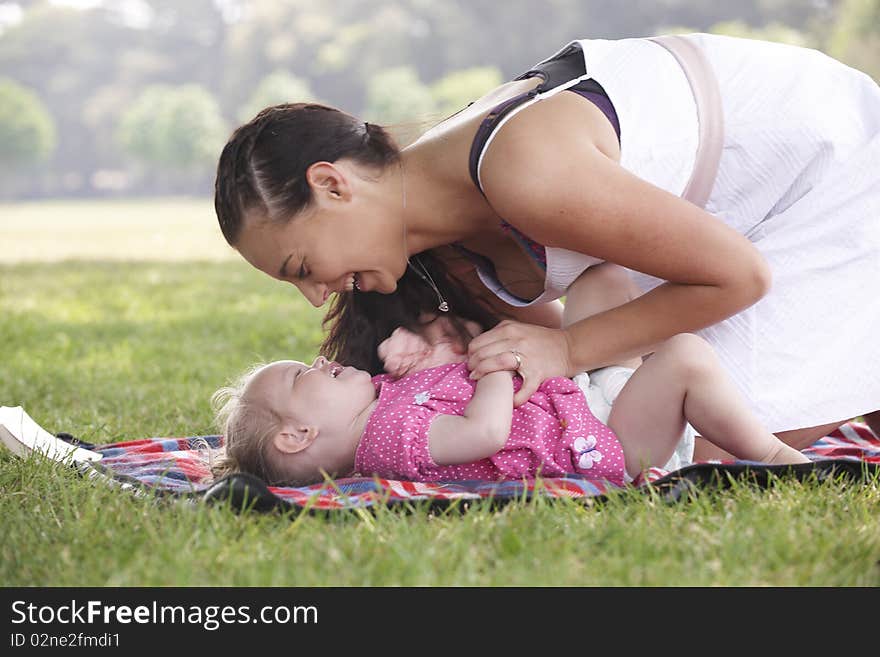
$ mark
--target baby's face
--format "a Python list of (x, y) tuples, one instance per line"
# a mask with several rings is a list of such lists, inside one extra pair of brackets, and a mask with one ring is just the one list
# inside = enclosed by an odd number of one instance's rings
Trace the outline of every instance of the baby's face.
[(319, 427), (322, 433), (329, 434), (344, 433), (376, 397), (376, 391), (369, 373), (352, 367), (344, 367), (319, 355), (310, 366), (298, 361), (276, 361), (266, 366), (255, 375), (248, 386), (247, 395), (258, 397), (266, 402), (270, 408), (283, 418), (294, 418), (299, 422)]

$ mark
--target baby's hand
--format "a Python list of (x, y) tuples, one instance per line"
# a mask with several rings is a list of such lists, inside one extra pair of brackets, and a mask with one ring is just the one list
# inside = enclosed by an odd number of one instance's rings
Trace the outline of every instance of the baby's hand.
[(380, 344), (378, 348), (378, 354), (383, 363), (386, 372), (397, 378), (425, 369), (451, 363), (465, 361), (467, 357), (464, 349), (459, 341), (452, 341), (441, 335), (434, 335), (440, 340), (432, 344), (428, 339), (405, 328), (401, 327), (393, 332), (391, 336)]
[(401, 377), (419, 368), (418, 366), (431, 352), (432, 346), (425, 338), (400, 326), (392, 334), (378, 346), (378, 356), (383, 361), (386, 372), (397, 378)]
[[(396, 329), (391, 336), (379, 345), (378, 354), (384, 365), (385, 371), (396, 378), (424, 369), (467, 360), (467, 347), (447, 317), (440, 316), (432, 319), (425, 317), (426, 322), (419, 334), (402, 327)], [(471, 321), (465, 321), (465, 327), (472, 337), (482, 332), (479, 325)]]
[[(445, 348), (449, 349), (452, 353), (463, 354), (467, 353), (468, 342), (463, 341), (461, 336), (448, 316), (437, 316), (423, 315), (421, 320), (425, 322), (422, 332), (426, 340), (433, 345), (445, 344)], [(477, 323), (469, 320), (463, 320), (464, 326), (472, 339), (483, 331)]]
[(467, 354), (460, 347), (458, 342), (443, 341), (433, 344), (429, 350), (415, 363), (413, 368), (407, 373), (447, 364), (467, 361)]

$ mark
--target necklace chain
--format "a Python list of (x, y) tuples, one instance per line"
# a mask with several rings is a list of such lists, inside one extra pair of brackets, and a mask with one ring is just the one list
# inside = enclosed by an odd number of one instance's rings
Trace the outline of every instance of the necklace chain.
[[(440, 292), (433, 279), (427, 270), (421, 262), (418, 256), (415, 256), (415, 261), (419, 268), (418, 269), (414, 266), (409, 257), (407, 257), (407, 265), (428, 285), (433, 289), (437, 296), (439, 301), (438, 310), (445, 313), (449, 311), (449, 305)], [(404, 210), (407, 206), (405, 169), (401, 160), (400, 169), (402, 192), (402, 206)], [(404, 219), (404, 252), (406, 253), (407, 249), (406, 238), (406, 224)]]
[(410, 268), (428, 285), (434, 290), (437, 295), (439, 301), (438, 310), (445, 313), (449, 311), (449, 305), (440, 292), (433, 279), (428, 272), (417, 256), (415, 256), (415, 260), (421, 270), (415, 268), (409, 258), (407, 258), (407, 262)]

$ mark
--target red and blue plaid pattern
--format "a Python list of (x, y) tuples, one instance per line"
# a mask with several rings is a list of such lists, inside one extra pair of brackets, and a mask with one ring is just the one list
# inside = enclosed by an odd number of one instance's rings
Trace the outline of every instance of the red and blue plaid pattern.
[[(269, 487), (269, 492), (279, 501), (298, 507), (316, 509), (343, 509), (421, 500), (476, 500), (486, 498), (501, 500), (543, 495), (554, 498), (589, 498), (603, 495), (614, 487), (606, 482), (575, 475), (565, 477), (534, 480), (498, 481), (463, 481), (427, 483), (371, 478), (343, 478), (321, 484), (301, 487)], [(109, 477), (119, 482), (147, 487), (169, 493), (197, 496), (206, 491), (212, 484), (205, 448), (216, 448), (222, 444), (220, 435), (177, 438), (155, 438), (116, 443), (95, 447), (104, 456), (101, 461), (82, 466), (97, 476)], [(880, 440), (864, 424), (848, 423), (803, 451), (814, 460), (839, 459), (880, 465)], [(646, 477), (635, 482), (638, 487), (660, 480), (670, 473), (654, 467)]]

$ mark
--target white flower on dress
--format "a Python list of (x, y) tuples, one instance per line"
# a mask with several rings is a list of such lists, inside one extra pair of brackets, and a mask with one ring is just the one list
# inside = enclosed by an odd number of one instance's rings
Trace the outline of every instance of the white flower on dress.
[(418, 405), (422, 405), (426, 403), (430, 399), (430, 395), (428, 391), (424, 391), (419, 393), (414, 396), (414, 403)]
[(591, 434), (585, 438), (577, 437), (573, 442), (573, 448), (578, 456), (578, 467), (581, 469), (590, 469), (602, 460), (603, 456), (601, 452), (596, 448), (597, 440), (595, 436)]

